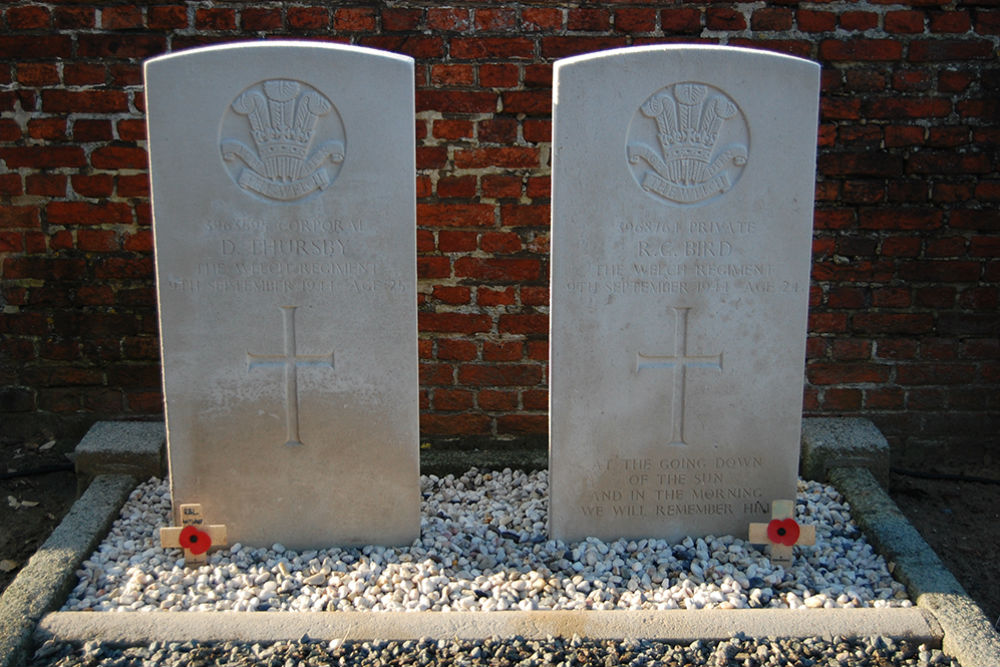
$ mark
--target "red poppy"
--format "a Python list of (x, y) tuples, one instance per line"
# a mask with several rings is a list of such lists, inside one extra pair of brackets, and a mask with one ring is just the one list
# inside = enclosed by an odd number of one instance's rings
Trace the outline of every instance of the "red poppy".
[(787, 546), (792, 546), (797, 542), (800, 534), (800, 530), (799, 526), (794, 519), (790, 518), (784, 519), (773, 519), (768, 525), (767, 534), (770, 541), (776, 544), (783, 544)]
[(195, 555), (199, 555), (205, 553), (211, 548), (212, 544), (210, 536), (206, 532), (199, 530), (192, 525), (188, 525), (183, 528), (179, 537), (179, 542), (181, 547), (190, 551)]

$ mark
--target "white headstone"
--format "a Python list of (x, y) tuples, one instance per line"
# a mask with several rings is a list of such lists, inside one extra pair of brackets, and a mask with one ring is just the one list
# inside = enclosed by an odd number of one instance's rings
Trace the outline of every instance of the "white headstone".
[(557, 61), (555, 70), (550, 368), (550, 531), (554, 538), (680, 537), (713, 534), (746, 535), (748, 523), (769, 518), (771, 500), (794, 497), (798, 462), (811, 249), (811, 235), (820, 68), (810, 61), (758, 51), (714, 46), (655, 46), (610, 51)]
[(415, 176), (413, 59), (363, 48), (300, 42), (259, 42), (206, 48), (155, 58), (146, 63), (146, 96), (171, 489), (174, 505), (200, 503), (206, 522), (226, 525), (230, 543), (313, 548), (344, 544), (403, 544), (419, 535), (419, 452), (415, 285)]

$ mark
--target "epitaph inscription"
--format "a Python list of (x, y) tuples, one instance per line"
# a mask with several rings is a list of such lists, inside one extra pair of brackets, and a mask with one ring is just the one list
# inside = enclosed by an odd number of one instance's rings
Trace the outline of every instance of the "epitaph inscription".
[[(749, 132), (742, 111), (732, 99), (718, 88), (700, 82), (682, 82), (664, 88), (650, 96), (641, 106), (631, 124), (627, 152), (633, 175), (641, 187), (648, 192), (671, 202), (688, 205), (699, 203), (725, 193), (733, 187), (747, 163), (749, 151)], [(651, 135), (655, 127), (655, 144)]]
[(220, 144), (221, 152), (231, 176), (245, 190), (276, 201), (293, 201), (329, 187), (346, 155), (342, 123), (332, 101), (308, 84), (290, 79), (274, 79), (258, 83), (244, 91), (233, 101), (223, 127), (224, 134)]

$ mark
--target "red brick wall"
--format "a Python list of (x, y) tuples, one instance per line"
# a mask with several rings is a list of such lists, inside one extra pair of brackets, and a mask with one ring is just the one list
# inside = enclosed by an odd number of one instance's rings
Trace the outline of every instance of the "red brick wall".
[(140, 61), (147, 57), (209, 43), (282, 37), (334, 40), (406, 53), (417, 59), (418, 240), (422, 426), (425, 440), (459, 439), (463, 444), (544, 442), (546, 426), (546, 359), (551, 70), (556, 58), (618, 46), (697, 41), (770, 49), (818, 60), (823, 66), (811, 327), (804, 407), (809, 414), (868, 415), (884, 429), (899, 454), (914, 460), (945, 445), (972, 459), (984, 457), (999, 428), (998, 289), (1000, 282), (1000, 177), (997, 164), (1000, 13), (995, 0), (909, 0), (909, 4), (773, 1), (766, 4), (719, 2), (466, 2), (447, 7), (402, 0), (393, 3), (315, 4), (264, 2), (89, 3), (13, 1), (0, 7), (0, 259), (2, 263), (0, 411), (7, 432), (111, 417), (156, 415), (161, 409)]

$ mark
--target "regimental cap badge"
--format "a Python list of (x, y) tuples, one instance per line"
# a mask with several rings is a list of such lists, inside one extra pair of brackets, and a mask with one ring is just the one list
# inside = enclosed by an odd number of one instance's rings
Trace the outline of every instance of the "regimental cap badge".
[(736, 182), (748, 160), (749, 138), (745, 120), (738, 106), (722, 91), (703, 83), (685, 82), (672, 85), (653, 94), (641, 106), (630, 127), (627, 151), (630, 168), (641, 187), (652, 194), (679, 204), (694, 204), (727, 192)]
[[(334, 105), (321, 93), (307, 84), (287, 79), (273, 79), (257, 84), (242, 92), (231, 104), (231, 114), (241, 121), (228, 118), (223, 130), (249, 137), (253, 144), (235, 137), (222, 138), (220, 146), (222, 154), (232, 175), (240, 187), (272, 199), (290, 202), (330, 186), (345, 157), (345, 146), (342, 126)], [(318, 134), (320, 144), (313, 148)]]

